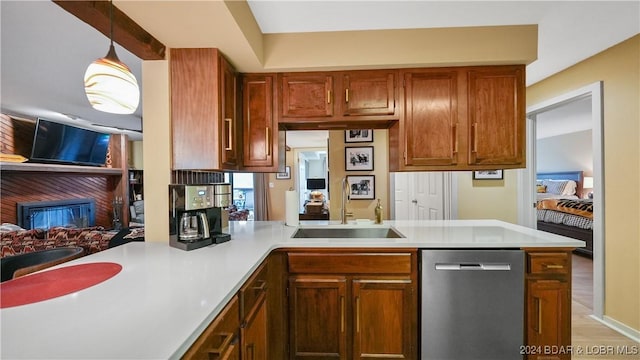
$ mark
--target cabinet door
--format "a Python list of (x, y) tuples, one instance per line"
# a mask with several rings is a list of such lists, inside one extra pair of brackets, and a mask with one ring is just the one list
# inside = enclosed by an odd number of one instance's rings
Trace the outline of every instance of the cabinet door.
[(216, 49), (172, 49), (170, 61), (171, 83), (171, 104), (172, 158), (174, 170), (205, 169), (220, 169), (221, 165), (219, 161), (220, 146), (219, 141), (219, 120), (217, 110), (219, 98), (218, 77), (218, 53)]
[(214, 320), (204, 331), (184, 355), (183, 358), (187, 360), (194, 359), (207, 359), (211, 358), (220, 359), (231, 359), (235, 360), (239, 359), (238, 337), (239, 319), (239, 304), (238, 297), (234, 296), (221, 312)]
[(569, 359), (571, 356), (544, 354), (544, 346), (564, 347), (565, 350), (571, 344), (570, 287), (568, 282), (559, 280), (528, 280), (527, 315), (527, 345), (534, 350), (540, 345), (542, 350), (528, 356), (528, 359)]
[(274, 130), (277, 129), (273, 116), (273, 76), (269, 75), (248, 75), (243, 80), (243, 166), (249, 170), (253, 167), (272, 167), (277, 166), (274, 161), (274, 154), (277, 150), (278, 134), (274, 134)]
[(414, 350), (411, 345), (417, 336), (417, 318), (412, 299), (413, 294), (411, 279), (353, 279), (353, 328), (354, 336), (353, 359), (385, 359), (392, 358), (409, 359), (414, 357)]
[(246, 324), (242, 329), (242, 333), (241, 337), (243, 346), (242, 347), (242, 360), (267, 360), (268, 349), (267, 348), (267, 304), (265, 296), (263, 295), (261, 300), (256, 305), (253, 312), (249, 316)]
[(329, 117), (333, 116), (333, 76), (326, 74), (284, 74), (280, 77), (281, 87), (281, 116), (285, 118), (302, 118)]
[(347, 359), (347, 338), (348, 328), (347, 320), (348, 304), (346, 288), (346, 278), (341, 276), (305, 276), (301, 275), (289, 277), (290, 354), (292, 359)]
[(404, 120), (404, 139), (405, 143), (404, 158), (404, 166), (454, 165), (458, 163), (459, 130), (460, 126), (458, 115), (458, 72), (454, 70), (424, 70), (404, 74), (405, 115)]
[(237, 117), (237, 78), (235, 70), (231, 66), (222, 56), (221, 58), (220, 68), (221, 78), (221, 110), (223, 122), (222, 125), (221, 144), (222, 148), (222, 164), (225, 169), (238, 169), (239, 141), (238, 136), (240, 132), (238, 128), (239, 120)]
[(525, 146), (525, 75), (524, 66), (502, 66), (497, 67), (473, 68), (468, 73), (468, 110), (469, 164), (476, 165), (489, 165), (493, 164), (502, 165), (524, 164)]
[(343, 75), (342, 80), (342, 114), (346, 116), (357, 115), (393, 115), (395, 112), (395, 72), (391, 71), (363, 71), (361, 72), (351, 72)]

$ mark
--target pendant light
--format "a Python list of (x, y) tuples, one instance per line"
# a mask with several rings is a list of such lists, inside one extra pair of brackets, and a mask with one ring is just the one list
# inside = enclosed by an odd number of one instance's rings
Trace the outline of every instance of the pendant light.
[(136, 79), (127, 66), (118, 59), (113, 43), (113, 4), (110, 0), (110, 47), (106, 57), (95, 60), (88, 68), (85, 73), (84, 80), (85, 92), (88, 100), (93, 108), (100, 111), (119, 114), (130, 114), (134, 113), (138, 106), (140, 96), (139, 87)]

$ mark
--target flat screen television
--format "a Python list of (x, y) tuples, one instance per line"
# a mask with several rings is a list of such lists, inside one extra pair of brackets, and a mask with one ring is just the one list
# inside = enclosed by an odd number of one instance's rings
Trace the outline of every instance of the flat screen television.
[(104, 165), (106, 161), (106, 155), (108, 150), (110, 135), (65, 124), (55, 122), (39, 118), (36, 127), (30, 162), (62, 163), (79, 165), (100, 166)]
[(309, 178), (311, 179), (307, 179), (307, 189), (312, 190), (316, 190), (325, 189), (326, 187), (326, 183), (324, 178)]

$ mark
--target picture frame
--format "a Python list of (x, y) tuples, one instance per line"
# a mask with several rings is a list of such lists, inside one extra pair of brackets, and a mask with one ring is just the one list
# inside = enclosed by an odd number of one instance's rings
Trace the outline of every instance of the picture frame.
[(345, 147), (345, 171), (370, 171), (374, 170), (374, 146), (368, 146), (366, 147)]
[(350, 175), (346, 176), (347, 182), (349, 186), (349, 194), (351, 200), (371, 200), (375, 199), (375, 175)]
[(290, 166), (285, 166), (285, 172), (280, 172), (276, 173), (276, 179), (281, 179), (279, 180), (287, 179), (291, 179), (291, 170)]
[(345, 143), (358, 143), (373, 142), (373, 129), (355, 129), (351, 130), (345, 130)]
[(473, 171), (473, 179), (476, 180), (502, 180), (503, 178), (503, 170), (483, 170), (481, 171)]

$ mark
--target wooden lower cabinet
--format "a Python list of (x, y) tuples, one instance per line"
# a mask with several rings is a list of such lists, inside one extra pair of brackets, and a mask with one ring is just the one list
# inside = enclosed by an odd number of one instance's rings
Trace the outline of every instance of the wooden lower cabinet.
[(290, 325), (290, 349), (291, 359), (347, 359), (347, 317), (346, 278), (342, 276), (331, 276), (325, 277), (300, 275), (290, 277), (289, 283)]
[(267, 305), (266, 298), (264, 295), (254, 309), (247, 320), (247, 323), (241, 328), (242, 354), (242, 360), (255, 360), (268, 359), (267, 319)]
[(182, 359), (193, 359), (240, 360), (239, 335), (240, 322), (239, 319), (239, 304), (238, 297), (235, 295), (223, 310), (205, 330), (185, 354)]
[(241, 288), (239, 292), (240, 302), (240, 314), (242, 323), (241, 330), (241, 354), (243, 360), (265, 360), (269, 359), (268, 352), (268, 310), (269, 268), (270, 261), (267, 258), (258, 268)]
[(352, 320), (354, 324), (353, 335), (353, 359), (407, 359), (412, 357), (412, 336), (415, 323), (415, 314), (412, 304), (413, 285), (411, 279), (366, 278), (352, 280), (352, 298), (354, 310), (352, 316)]
[(537, 250), (527, 252), (526, 307), (526, 358), (539, 360), (562, 359), (571, 359), (568, 349), (571, 345), (571, 251), (544, 251)]
[(333, 252), (325, 253), (289, 253), (289, 335), (290, 359), (416, 359), (418, 338), (417, 323), (418, 318), (416, 288), (417, 279), (416, 252), (397, 253), (387, 252), (377, 253), (369, 252), (363, 253)]

